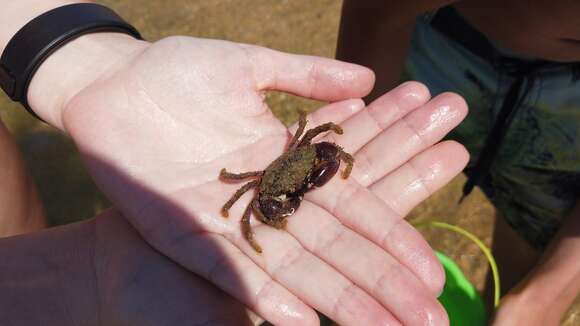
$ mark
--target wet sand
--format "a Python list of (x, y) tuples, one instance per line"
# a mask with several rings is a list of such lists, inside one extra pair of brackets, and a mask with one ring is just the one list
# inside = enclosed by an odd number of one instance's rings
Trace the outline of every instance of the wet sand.
[[(177, 34), (197, 37), (214, 38), (261, 45), (288, 52), (333, 57), (336, 43), (341, 1), (335, 0), (278, 0), (217, 0), (195, 1), (175, 0), (163, 1), (109, 0), (100, 2), (113, 8), (141, 31), (145, 38), (151, 41)], [(71, 142), (53, 129), (32, 119), (19, 105), (11, 104), (2, 93), (0, 99), (0, 115), (15, 135), (38, 185), (52, 225), (59, 225), (90, 217), (110, 204), (96, 188), (82, 166), (79, 156)], [(460, 226), (480, 237), (489, 247), (491, 241), (496, 212), (478, 189), (461, 205), (457, 204), (464, 180), (464, 176), (458, 176), (453, 182), (414, 210), (408, 218), (413, 221), (439, 220)], [(452, 233), (439, 230), (427, 230), (423, 232), (434, 248), (453, 258), (460, 266), (468, 278), (479, 290), (483, 289), (488, 268), (484, 257), (475, 245)], [(287, 125), (297, 119), (296, 109), (302, 108), (313, 110), (322, 104), (317, 102), (302, 100), (283, 93), (271, 93), (266, 97), (275, 114)], [(580, 325), (580, 302), (569, 311), (563, 326)]]

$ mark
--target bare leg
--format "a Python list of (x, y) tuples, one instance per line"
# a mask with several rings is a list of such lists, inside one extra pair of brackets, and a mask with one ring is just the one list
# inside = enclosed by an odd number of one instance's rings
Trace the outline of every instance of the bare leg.
[(314, 137), (315, 137), (321, 133), (328, 131), (333, 131), (338, 134), (342, 134), (343, 132), (342, 128), (339, 126), (331, 122), (329, 122), (321, 125), (312, 129), (308, 130), (300, 142), (301, 143), (297, 146), (302, 146), (310, 143)]
[(348, 153), (341, 149), (339, 151), (339, 158), (347, 164), (346, 168), (345, 169), (342, 173), (342, 178), (347, 179), (350, 174), (352, 170), (354, 162), (354, 159), (352, 155)]
[(229, 210), (232, 206), (244, 193), (253, 188), (259, 185), (261, 180), (254, 180), (246, 184), (236, 191), (236, 192), (224, 205), (221, 210), (221, 212), (222, 216), (227, 217), (229, 216)]
[(240, 223), (241, 223), (241, 227), (243, 235), (250, 244), (255, 251), (259, 253), (262, 253), (262, 249), (259, 244), (258, 244), (254, 238), (254, 234), (251, 228), (250, 221), (250, 212), (251, 214), (253, 204), (256, 199), (254, 198), (252, 201), (252, 203), (248, 205), (244, 213)]
[(0, 183), (0, 237), (12, 236), (40, 230), (47, 227), (47, 223), (43, 205), (37, 193), (34, 183), (25, 166), (24, 162), (12, 137), (0, 120), (0, 179), (3, 183)]
[(299, 125), (297, 130), (288, 146), (288, 149), (292, 149), (297, 144), (300, 137), (303, 133), (305, 129), (307, 122), (306, 117), (306, 113), (302, 111), (300, 113), (299, 121)]
[(252, 202), (252, 207), (256, 216), (260, 221), (277, 229), (285, 229), (287, 224), (287, 220), (288, 219), (284, 218), (280, 220), (272, 220), (265, 217), (257, 205), (257, 199), (253, 201)]
[(225, 168), (223, 168), (220, 172), (220, 178), (228, 180), (240, 180), (245, 179), (251, 177), (255, 177), (262, 176), (263, 172), (264, 171), (257, 171), (241, 173), (236, 174), (234, 173), (227, 172)]

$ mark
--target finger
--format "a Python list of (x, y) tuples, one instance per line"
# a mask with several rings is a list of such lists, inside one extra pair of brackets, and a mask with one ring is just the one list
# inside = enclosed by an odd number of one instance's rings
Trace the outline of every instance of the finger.
[(371, 241), (388, 252), (402, 264), (410, 270), (434, 293), (440, 293), (444, 280), (444, 274), (441, 266), (429, 245), (422, 236), (381, 200), (368, 189), (358, 184), (352, 178), (346, 179), (335, 177), (328, 182), (325, 186), (308, 193), (306, 198), (322, 207), (338, 218), (343, 224)]
[[(228, 242), (239, 249), (235, 253), (247, 257), (278, 284), (282, 285), (307, 305), (344, 324), (356, 324), (356, 321), (363, 320), (367, 324), (380, 324), (390, 316), (379, 303), (327, 264), (302, 249), (303, 253), (302, 258), (293, 256), (303, 247), (287, 233), (265, 225), (254, 227), (255, 237), (263, 249), (263, 254), (257, 254), (242, 235), (239, 221), (252, 196), (249, 192), (243, 195), (230, 210), (230, 217), (226, 220), (218, 214), (225, 199), (217, 194), (223, 193), (224, 185), (220, 182), (209, 182), (198, 188), (196, 192), (187, 191), (173, 195), (184, 199), (179, 202), (187, 202), (185, 198), (198, 198), (197, 204), (191, 204), (190, 211), (201, 220), (208, 220), (205, 228), (228, 234)], [(264, 302), (275, 306), (265, 310), (275, 311), (268, 317), (262, 312), (246, 303), (248, 307), (268, 320), (272, 320), (272, 315), (288, 322), (289, 317), (295, 318), (291, 324), (300, 325), (312, 324), (313, 319), (318, 324), (317, 315), (307, 317), (290, 301), (290, 305), (285, 308), (284, 300), (289, 300), (282, 293), (276, 297), (267, 293), (257, 294), (258, 290), (248, 290), (236, 288), (228, 288), (227, 284), (240, 284), (249, 289), (259, 289), (259, 285), (252, 285), (252, 280), (236, 279), (255, 273), (234, 265), (224, 269), (232, 271), (234, 282), (228, 281), (228, 275), (220, 280), (213, 281), (220, 287), (226, 286), (224, 290), (240, 300), (240, 293), (249, 293), (257, 298), (249, 302), (254, 304)], [(232, 257), (230, 253), (220, 247), (211, 251), (217, 247), (210, 242), (208, 250), (200, 246), (191, 248), (178, 241), (173, 241), (172, 247), (162, 250), (166, 252), (183, 251), (178, 261), (196, 273), (200, 273), (193, 265), (216, 265), (212, 262), (205, 262), (205, 256), (220, 256)], [(282, 307), (289, 316), (279, 316), (279, 311), (274, 307)], [(189, 238), (192, 231), (181, 231), (186, 234), (185, 239)], [(191, 253), (206, 253), (201, 257), (197, 257)], [(159, 222), (147, 228), (158, 228)], [(179, 228), (187, 230), (187, 225)], [(207, 275), (208, 271), (200, 271)], [(297, 320), (299, 315), (303, 320)], [(204, 204), (200, 207), (199, 201)], [(279, 322), (274, 324), (284, 324)]]
[[(359, 112), (364, 108), (364, 102), (360, 99), (349, 99), (329, 104), (324, 106), (309, 114), (307, 118), (308, 122), (307, 129), (328, 122), (332, 122), (336, 124), (340, 124), (347, 119)], [(298, 126), (297, 122), (288, 128), (293, 135), (296, 131)]]
[(253, 66), (258, 90), (279, 90), (310, 98), (327, 101), (334, 101), (352, 98), (362, 98), (370, 92), (374, 83), (374, 74), (370, 69), (357, 65), (321, 57), (289, 54), (261, 47), (245, 45), (245, 50)]
[(430, 97), (428, 89), (422, 84), (417, 82), (406, 82), (372, 102), (369, 106), (341, 124), (343, 131), (343, 135), (338, 135), (330, 132), (325, 136), (326, 140), (340, 144), (347, 152), (355, 152), (378, 135), (384, 130), (414, 110), (427, 103)]
[(275, 280), (286, 287), (310, 306), (340, 324), (349, 325), (398, 325), (397, 320), (372, 297), (338, 271), (304, 249), (297, 240), (286, 232), (263, 224), (257, 224), (253, 229), (256, 238), (263, 248), (263, 253), (257, 254), (241, 234), (230, 240), (238, 246)]
[[(395, 318), (374, 299), (336, 270), (304, 249), (297, 240), (288, 233), (260, 223), (252, 217), (254, 237), (263, 248), (263, 252), (258, 255), (243, 236), (239, 227), (231, 232), (228, 239), (277, 282), (283, 285), (307, 304), (340, 324), (350, 325), (360, 323), (364, 325), (392, 324)], [(231, 209), (230, 216), (241, 216), (251, 196), (247, 196)]]
[(265, 321), (263, 318), (251, 310), (250, 310), (246, 308), (246, 312), (249, 318), (253, 325), (262, 325)]
[(463, 120), (467, 113), (467, 105), (461, 97), (452, 93), (443, 93), (419, 108), (415, 110), (396, 122), (355, 153), (355, 163), (352, 176), (363, 186), (367, 186), (375, 182), (417, 154), (439, 141)]
[(469, 159), (469, 154), (462, 145), (453, 141), (445, 141), (430, 148), (416, 156), (411, 160), (398, 168), (377, 182), (370, 186), (370, 189), (390, 207), (395, 212), (400, 216), (405, 216), (417, 205), (445, 185), (453, 178), (462, 171), (467, 164)]
[(421, 325), (426, 324), (430, 321), (437, 326), (443, 324), (446, 320), (444, 310), (433, 295), (417, 277), (384, 250), (344, 226), (325, 210), (305, 200), (301, 206), (299, 211), (289, 219), (287, 230), (308, 250), (339, 271), (381, 303), (385, 307), (404, 325)]

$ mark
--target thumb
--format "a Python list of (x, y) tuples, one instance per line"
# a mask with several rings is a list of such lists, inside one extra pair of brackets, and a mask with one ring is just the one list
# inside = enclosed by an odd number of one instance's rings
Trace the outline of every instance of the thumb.
[(368, 94), (372, 89), (375, 79), (374, 73), (369, 69), (359, 65), (342, 62), (337, 60), (313, 56), (290, 54), (257, 46), (245, 45), (246, 52), (250, 58), (256, 78), (258, 90), (273, 90), (282, 91), (313, 99), (325, 101), (335, 101), (353, 98), (361, 98)]

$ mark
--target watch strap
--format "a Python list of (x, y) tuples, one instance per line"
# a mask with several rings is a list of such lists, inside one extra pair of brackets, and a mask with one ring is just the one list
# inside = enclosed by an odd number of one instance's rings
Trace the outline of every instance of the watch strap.
[(16, 33), (8, 43), (0, 58), (0, 86), (12, 100), (21, 102), (28, 111), (35, 115), (28, 105), (27, 98), (28, 87), (36, 71), (44, 61), (56, 50), (73, 39), (85, 34), (99, 32), (117, 32), (129, 34), (136, 38), (141, 39), (140, 33), (109, 8), (100, 5), (89, 3), (80, 3), (59, 7), (42, 14), (29, 22)]

